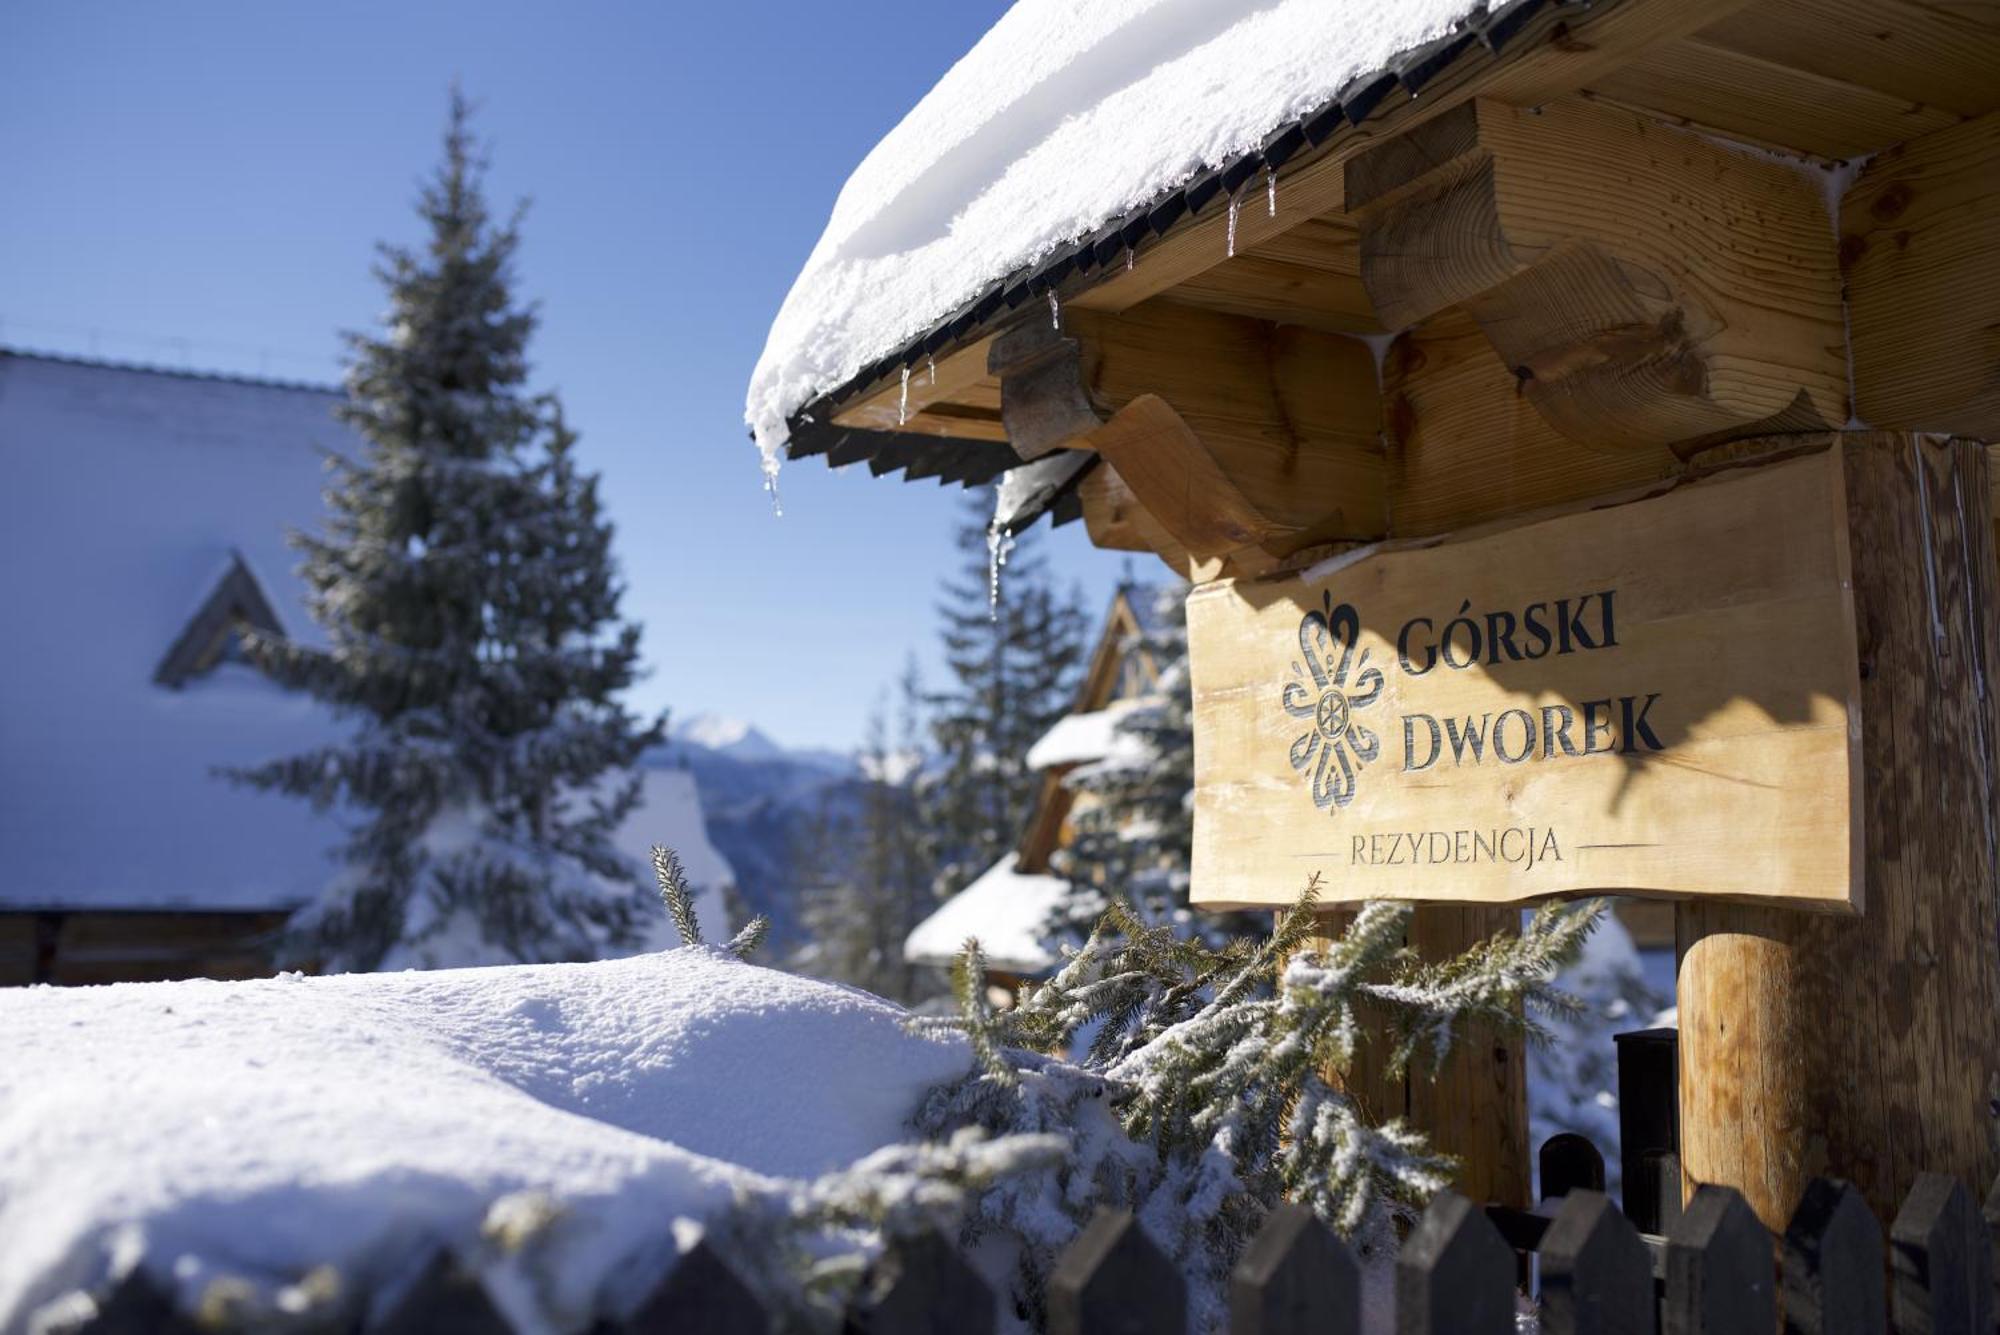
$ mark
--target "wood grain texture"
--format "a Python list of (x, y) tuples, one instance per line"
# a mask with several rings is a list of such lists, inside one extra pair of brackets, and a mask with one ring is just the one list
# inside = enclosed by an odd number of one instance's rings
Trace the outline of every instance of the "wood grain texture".
[(1286, 903), (1316, 870), (1331, 901), (1395, 898), (1497, 905), (1572, 893), (1703, 894), (1845, 911), (1856, 883), (1858, 774), (1850, 722), (1858, 690), (1838, 459), (1828, 452), (1686, 484), (1647, 499), (1593, 508), (1441, 541), (1395, 541), (1294, 574), (1200, 585), (1187, 602), (1197, 738), (1193, 901), (1215, 907)]
[(1724, 1183), (1743, 1192), (1767, 1227), (1779, 1231), (1812, 1177), (1823, 1172), (1852, 1180), (1885, 1223), (1921, 1170), (1934, 1169), (1983, 1184), (1996, 1173), (1995, 1093), (2000, 1090), (2000, 878), (1995, 859), (1995, 786), (2000, 715), (1990, 673), (2000, 649), (1991, 528), (1978, 503), (1988, 490), (1985, 451), (1967, 443), (1938, 445), (1891, 433), (1853, 433), (1843, 447), (1861, 671), (1865, 913), (1849, 920), (1699, 901), (1679, 905), (1682, 1160), (1686, 1181)]
[(1440, 534), (1469, 524), (1523, 514), (1664, 479), (1677, 471), (1678, 458), (1665, 446), (1608, 450), (1570, 439), (1549, 426), (1521, 391), (1521, 382), (1505, 365), (1470, 316), (1454, 308), (1399, 336), (1388, 351), (1383, 368), (1384, 417), (1392, 451), (1391, 532), (1400, 537)]
[(1522, 394), (1557, 432), (1599, 448), (1691, 445), (1734, 436), (1830, 426), (1846, 420), (1846, 373), (1837, 261), (1820, 191), (1790, 167), (1730, 150), (1630, 112), (1573, 99), (1524, 110), (1484, 100), (1469, 104), (1349, 164), (1348, 205), (1361, 222), (1362, 279), (1384, 324), (1401, 329), (1462, 303), (1520, 381)]
[(1107, 418), (1143, 395), (1158, 394), (1183, 419), (1246, 501), (1274, 524), (1302, 531), (1304, 541), (1381, 536), (1386, 519), (1386, 463), (1373, 355), (1364, 344), (1350, 338), (1165, 303), (1153, 303), (1113, 316), (1083, 309), (1065, 314), (1066, 329), (1084, 344), (1084, 389)]
[(1902, 144), (1871, 160), (1841, 202), (1840, 252), (1847, 285), (1857, 413), (1870, 425), (2000, 438), (2000, 112)]

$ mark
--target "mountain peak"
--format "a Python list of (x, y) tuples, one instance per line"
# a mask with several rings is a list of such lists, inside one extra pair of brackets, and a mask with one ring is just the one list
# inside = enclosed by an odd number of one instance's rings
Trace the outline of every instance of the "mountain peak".
[(743, 720), (717, 714), (703, 713), (691, 717), (677, 724), (672, 731), (674, 740), (747, 760), (778, 759), (786, 754), (782, 748), (753, 725)]

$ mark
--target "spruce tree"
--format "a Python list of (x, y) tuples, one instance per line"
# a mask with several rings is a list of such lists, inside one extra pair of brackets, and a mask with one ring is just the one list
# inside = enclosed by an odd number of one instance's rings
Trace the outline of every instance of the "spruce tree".
[(637, 675), (638, 627), (619, 621), (620, 595), (595, 479), (576, 465), (573, 434), (553, 397), (529, 393), (526, 351), (537, 317), (511, 293), (519, 214), (501, 224), (489, 217), (465, 100), (454, 91), (442, 163), (419, 197), (429, 241), (421, 250), (384, 245), (377, 272), (389, 293), (385, 332), (353, 336), (342, 416), (368, 443), (361, 459), (333, 458), (325, 531), (292, 536), (326, 648), (262, 638), (251, 642), (253, 660), (287, 686), (305, 690), (357, 724), (351, 740), (235, 773), (241, 781), (300, 797), (355, 818), (342, 874), (294, 924), (293, 953), (339, 967), (586, 958), (632, 942), (645, 900), (634, 872), (609, 841), (638, 798), (635, 761), (663, 724), (641, 725), (617, 700)]
[(1075, 596), (1057, 591), (1032, 531), (1017, 540), (1003, 572), (993, 570), (988, 533), (994, 498), (989, 488), (971, 491), (955, 539), (961, 557), (958, 571), (944, 583), (939, 611), (949, 684), (929, 699), (935, 763), (920, 792), (938, 895), (954, 894), (1000, 858), (1019, 839), (1040, 780), (1024, 763), (1028, 750), (1068, 711), (1085, 651), (1086, 620)]
[(919, 688), (912, 668), (899, 683), (900, 701), (893, 742), (884, 707), (878, 706), (871, 714), (861, 760), (864, 784), (858, 812), (850, 823), (825, 810), (805, 826), (798, 862), (808, 943), (794, 956), (793, 965), (803, 972), (860, 987), (908, 1004), (942, 992), (942, 973), (906, 962), (903, 951), (907, 935), (936, 907), (908, 769), (918, 742)]

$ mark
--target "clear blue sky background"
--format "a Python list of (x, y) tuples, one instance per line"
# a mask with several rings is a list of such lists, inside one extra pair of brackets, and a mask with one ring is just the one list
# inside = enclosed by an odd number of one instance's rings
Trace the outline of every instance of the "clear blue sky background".
[[(73, 0), (15, 0), (0, 11), (0, 344), (329, 382), (339, 375), (337, 331), (370, 325), (383, 303), (369, 271), (377, 238), (415, 240), (414, 185), (435, 160), (449, 82), (456, 76), (480, 105), (496, 203), (533, 196), (519, 268), (520, 293), (542, 303), (536, 380), (561, 391), (618, 524), (630, 615), (644, 622), (651, 674), (636, 703), (744, 716), (787, 744), (852, 745), (877, 695), (912, 652), (934, 667), (936, 583), (951, 561), (957, 491), (795, 463), (783, 475), (784, 518), (773, 519), (741, 421), (743, 388), (777, 307), (817, 237), (846, 174), (1006, 8), (999, 0), (960, 0), (922, 10), (871, 0), (745, 0), (724, 4), (484, 1), (120, 4)], [(1089, 548), (1078, 524), (1044, 536), (1044, 550), (1093, 602), (1108, 597), (1124, 561)]]

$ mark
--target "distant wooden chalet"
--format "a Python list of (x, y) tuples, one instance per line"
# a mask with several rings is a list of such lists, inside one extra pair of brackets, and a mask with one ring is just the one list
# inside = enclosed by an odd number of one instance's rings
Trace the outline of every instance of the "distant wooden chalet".
[(1104, 759), (1115, 746), (1118, 718), (1155, 689), (1159, 669), (1141, 638), (1157, 590), (1127, 585), (1115, 593), (1077, 692), (1074, 708), (1030, 749), (1025, 762), (1041, 776), (1039, 791), (1017, 846), (912, 930), (905, 943), (905, 959), (917, 964), (948, 968), (969, 937), (979, 938), (993, 984), (1010, 992), (1052, 968), (1059, 961), (1050, 930), (1051, 915), (1070, 886), (1052, 871), (1051, 858), (1074, 839), (1073, 814), (1094, 799), (1064, 783), (1076, 767)]
[[(281, 690), (241, 659), (242, 627), (318, 642), (285, 531), (321, 521), (324, 451), (357, 452), (361, 442), (332, 415), (341, 395), (335, 388), (165, 371), (0, 350), (0, 603), (9, 631), (0, 650), (0, 985), (97, 983), (270, 974), (277, 932), (331, 877), (342, 827), (299, 801), (237, 787), (216, 769), (278, 758), (339, 738), (343, 725), (312, 700)], [(703, 921), (718, 920), (729, 867), (707, 841), (693, 775), (680, 768), (648, 768), (641, 807), (617, 838), (636, 863), (654, 840), (674, 843), (704, 894)]]
[[(1412, 944), (1434, 956), (1506, 929), (1540, 885), (1654, 895), (1674, 917), (1680, 968), (1678, 1161), (1684, 1181), (1734, 1185), (1775, 1231), (1816, 1172), (1851, 1177), (1886, 1220), (1922, 1169), (1950, 1171), (1981, 1192), (2000, 1166), (1992, 1090), (2000, 1087), (2000, 633), (1989, 449), (2000, 433), (2000, 8), (1903, 0), (1477, 0), (1421, 6), (1327, 0), (1174, 27), (1131, 14), (1057, 22), (1054, 6), (1018, 5), (860, 167), (779, 317), (750, 389), (749, 420), (766, 453), (965, 484), (1002, 480), (1000, 526), (1082, 521), (1097, 546), (1153, 553), (1190, 580), (1197, 753), (1196, 901), (1283, 903), (1309, 865), (1327, 865), (1332, 896), (1424, 899)], [(1463, 1157), (1465, 1191), (1525, 1203), (1529, 1165), (1518, 1045), (1465, 1042), (1438, 1079), (1363, 1089)], [(1022, 847), (1021, 866), (1058, 836), (1052, 807)]]

